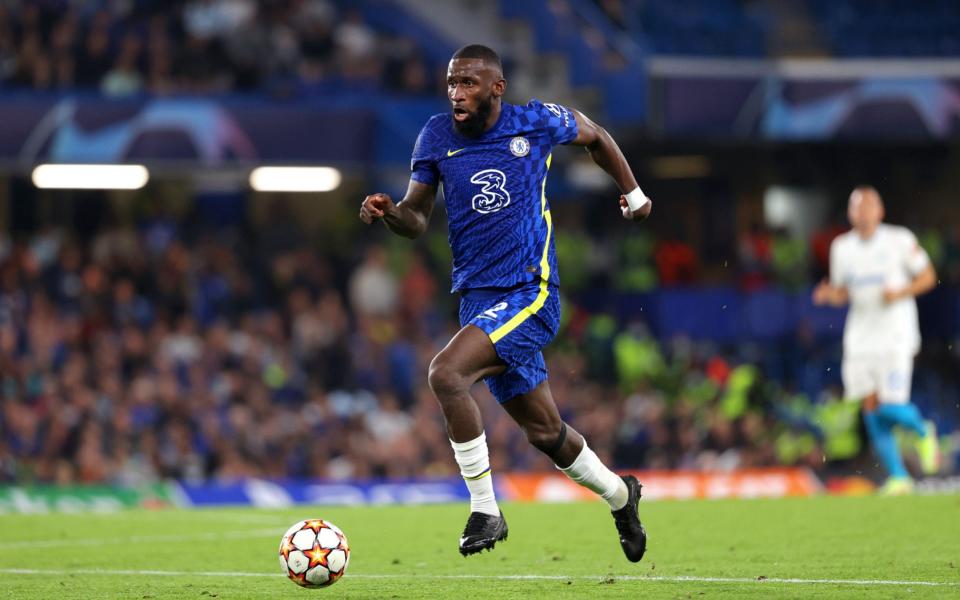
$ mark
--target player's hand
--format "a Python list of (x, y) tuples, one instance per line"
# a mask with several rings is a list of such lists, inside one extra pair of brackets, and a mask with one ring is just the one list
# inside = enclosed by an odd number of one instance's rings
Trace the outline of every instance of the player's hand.
[(376, 193), (366, 197), (361, 206), (359, 217), (364, 223), (371, 224), (374, 220), (382, 218), (387, 213), (392, 211), (396, 206), (388, 194)]
[(815, 305), (822, 305), (830, 303), (833, 293), (833, 288), (827, 280), (822, 280), (815, 288), (812, 295), (812, 299)]
[(648, 217), (652, 209), (652, 200), (648, 198), (648, 201), (635, 211), (631, 211), (624, 195), (620, 195), (620, 205), (623, 217), (628, 220), (635, 221), (643, 221)]
[(890, 304), (895, 302), (907, 296), (905, 289), (888, 289), (890, 288), (884, 290), (882, 296), (885, 303)]

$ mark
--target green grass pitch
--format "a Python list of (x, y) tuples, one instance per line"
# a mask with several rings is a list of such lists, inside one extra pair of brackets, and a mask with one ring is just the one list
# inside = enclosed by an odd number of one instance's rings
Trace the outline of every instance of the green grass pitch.
[[(466, 505), (399, 507), (301, 507), (284, 510), (231, 509), (132, 511), (102, 515), (0, 515), (0, 598), (260, 599), (269, 598), (497, 598), (807, 598), (960, 598), (960, 496), (918, 496), (898, 498), (852, 498), (822, 497), (803, 499), (663, 502), (640, 503), (650, 539), (646, 558), (635, 565), (622, 558), (611, 519), (602, 504), (505, 504), (511, 537), (491, 552), (462, 559), (455, 547), (466, 516)], [(352, 554), (348, 574), (333, 587), (317, 590), (302, 590), (279, 574), (277, 548), (281, 534), (295, 521), (308, 517), (323, 517), (341, 527), (349, 538)]]

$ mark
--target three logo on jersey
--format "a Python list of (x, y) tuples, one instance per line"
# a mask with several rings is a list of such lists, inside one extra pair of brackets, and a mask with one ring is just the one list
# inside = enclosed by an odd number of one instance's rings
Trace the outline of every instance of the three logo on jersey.
[(502, 171), (495, 169), (487, 169), (474, 173), (469, 182), (482, 186), (480, 192), (472, 197), (472, 206), (474, 210), (482, 214), (487, 214), (499, 211), (510, 204), (510, 195), (504, 186), (506, 182), (506, 176)]
[[(510, 195), (505, 186), (507, 178), (503, 171), (496, 169), (485, 169), (476, 173), (471, 177), (470, 182), (481, 186), (480, 192), (472, 197), (472, 208), (483, 215), (499, 211), (510, 204)], [(514, 156), (523, 157), (530, 153), (530, 142), (524, 137), (518, 136), (511, 139), (509, 143), (509, 149)], [(451, 157), (461, 152), (464, 148), (447, 151), (447, 156)]]

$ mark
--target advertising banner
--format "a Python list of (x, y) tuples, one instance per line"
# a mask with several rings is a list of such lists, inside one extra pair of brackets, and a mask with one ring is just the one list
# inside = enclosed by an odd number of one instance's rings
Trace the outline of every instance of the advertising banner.
[(469, 493), (460, 478), (396, 481), (346, 481), (340, 482), (300, 480), (277, 481), (258, 479), (249, 479), (232, 483), (180, 484), (178, 498), (184, 504), (195, 506), (222, 505), (250, 505), (265, 508), (281, 508), (298, 504), (343, 505), (386, 504), (426, 504), (469, 500)]
[[(0, 486), (0, 513), (109, 512), (127, 508), (141, 508), (225, 506), (250, 506), (264, 508), (284, 508), (297, 505), (335, 505), (346, 506), (469, 502), (469, 491), (459, 477), (434, 479), (346, 481), (249, 479), (230, 482), (187, 483), (179, 482), (159, 483), (149, 487), (134, 489), (106, 486)], [(819, 481), (809, 470), (794, 468), (771, 468), (721, 473), (653, 471), (634, 472), (644, 485), (643, 499), (739, 498), (809, 496), (823, 491)], [(506, 501), (568, 502), (596, 500), (596, 496), (559, 473), (502, 473), (495, 478), (499, 499)]]
[[(729, 473), (716, 473), (665, 471), (647, 471), (634, 473), (644, 485), (643, 498), (648, 500), (663, 499), (692, 499), (780, 497), (814, 495), (821, 490), (821, 483), (809, 470), (797, 468), (770, 468), (737, 471)], [(595, 494), (573, 482), (562, 474), (508, 474), (499, 476), (499, 484), (506, 496), (514, 500), (531, 501), (560, 502), (595, 499)]]
[(126, 508), (144, 507), (149, 508), (157, 508), (172, 505), (172, 498), (167, 484), (156, 484), (145, 488), (125, 488), (109, 486), (0, 486), (0, 514), (12, 513), (39, 514), (54, 512), (111, 512)]

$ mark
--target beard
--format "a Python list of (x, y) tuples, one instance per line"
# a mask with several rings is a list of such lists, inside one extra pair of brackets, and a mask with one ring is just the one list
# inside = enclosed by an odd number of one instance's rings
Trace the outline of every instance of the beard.
[(487, 121), (492, 111), (492, 99), (488, 98), (479, 102), (476, 111), (468, 113), (467, 118), (462, 121), (452, 119), (454, 128), (458, 133), (468, 138), (478, 138), (484, 133)]

